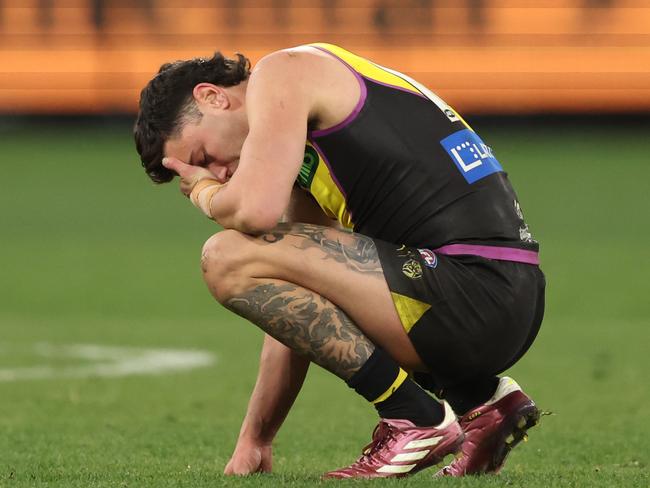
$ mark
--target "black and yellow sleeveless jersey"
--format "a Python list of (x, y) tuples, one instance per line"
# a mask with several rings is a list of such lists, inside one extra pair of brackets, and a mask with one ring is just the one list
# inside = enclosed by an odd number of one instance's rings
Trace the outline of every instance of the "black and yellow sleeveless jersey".
[(311, 193), (325, 213), (346, 227), (362, 234), (398, 244), (434, 248), (453, 243), (492, 245), (537, 251), (537, 243), (533, 240), (523, 219), (517, 198), (502, 167), (490, 148), (453, 109), (429, 90), (405, 75), (376, 64), (331, 44), (312, 44), (317, 48), (339, 59), (356, 75), (362, 91), (356, 109), (343, 121), (330, 129), (309, 131), (304, 161), (297, 180), (299, 186)]

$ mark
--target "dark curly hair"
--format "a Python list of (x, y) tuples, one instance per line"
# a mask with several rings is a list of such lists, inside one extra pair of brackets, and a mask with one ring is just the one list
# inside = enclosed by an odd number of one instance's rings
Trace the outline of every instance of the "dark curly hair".
[(154, 182), (163, 183), (172, 180), (176, 173), (162, 166), (163, 148), (167, 139), (179, 133), (185, 120), (191, 117), (200, 118), (201, 116), (192, 97), (192, 91), (197, 84), (204, 82), (226, 87), (237, 85), (248, 78), (250, 74), (250, 61), (240, 53), (236, 54), (237, 60), (224, 57), (222, 53), (216, 52), (212, 58), (199, 58), (163, 64), (156, 75), (140, 93), (139, 111), (134, 128), (135, 143), (145, 171)]

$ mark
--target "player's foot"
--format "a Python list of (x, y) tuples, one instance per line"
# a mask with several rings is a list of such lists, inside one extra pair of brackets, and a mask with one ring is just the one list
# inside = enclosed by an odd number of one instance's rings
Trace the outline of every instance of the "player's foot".
[(490, 400), (462, 416), (460, 421), (465, 437), (460, 453), (452, 463), (439, 471), (436, 476), (453, 476), (476, 475), (488, 473), (497, 473), (502, 467), (509, 452), (522, 440), (527, 440), (526, 431), (538, 423), (540, 413), (534, 402), (524, 393), (516, 382), (510, 378), (502, 377), (496, 391)]
[(401, 477), (410, 475), (441, 462), (445, 455), (456, 453), (463, 441), (463, 435), (462, 430), (451, 407), (445, 402), (445, 417), (442, 423), (434, 427), (418, 427), (408, 420), (382, 419), (374, 430), (371, 443), (365, 448), (361, 457), (354, 463), (348, 467), (326, 473), (322, 478), (368, 478)]

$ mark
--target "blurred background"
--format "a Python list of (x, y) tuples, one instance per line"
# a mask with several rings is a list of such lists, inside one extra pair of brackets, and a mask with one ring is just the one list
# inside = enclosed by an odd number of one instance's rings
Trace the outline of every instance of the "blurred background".
[[(650, 367), (649, 231), (650, 131), (650, 1), (636, 0), (265, 0), (0, 0), (0, 441), (0, 486), (189, 486), (213, 486), (232, 450), (255, 376), (262, 333), (214, 303), (202, 283), (198, 263), (202, 243), (218, 229), (181, 196), (175, 183), (155, 187), (142, 171), (131, 135), (140, 90), (165, 61), (241, 51), (254, 62), (269, 51), (310, 42), (331, 42), (420, 80), (456, 108), (490, 146), (513, 182), (534, 237), (540, 241), (542, 266), (548, 278), (546, 319), (534, 347), (510, 372), (543, 409), (555, 412), (531, 433), (531, 441), (513, 454), (500, 479), (463, 481), (463, 486), (649, 486), (650, 406), (647, 372)], [(277, 476), (268, 483), (300, 487), (317, 482), (318, 473), (350, 462), (368, 440), (376, 416), (332, 376), (312, 367), (307, 384), (278, 439), (275, 454)], [(201, 350), (216, 358), (210, 367), (148, 376), (102, 377), (105, 358), (97, 357), (97, 347), (127, 348)], [(431, 486), (425, 472), (408, 486)], [(256, 478), (233, 485), (260, 486)]]
[(536, 113), (647, 112), (650, 108), (650, 11), (647, 0), (350, 0), (1, 0), (0, 5), (0, 111), (14, 113), (133, 113), (140, 89), (163, 62), (210, 54), (216, 49), (247, 54), (253, 62), (272, 50), (316, 41), (331, 42), (412, 75), (465, 112), (509, 114)]

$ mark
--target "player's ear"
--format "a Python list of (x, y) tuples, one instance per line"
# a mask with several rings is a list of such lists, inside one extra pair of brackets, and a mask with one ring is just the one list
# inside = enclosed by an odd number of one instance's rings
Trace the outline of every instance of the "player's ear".
[(193, 96), (197, 104), (204, 110), (206, 109), (211, 110), (223, 110), (229, 108), (230, 102), (228, 95), (222, 87), (209, 83), (198, 83), (193, 90)]

